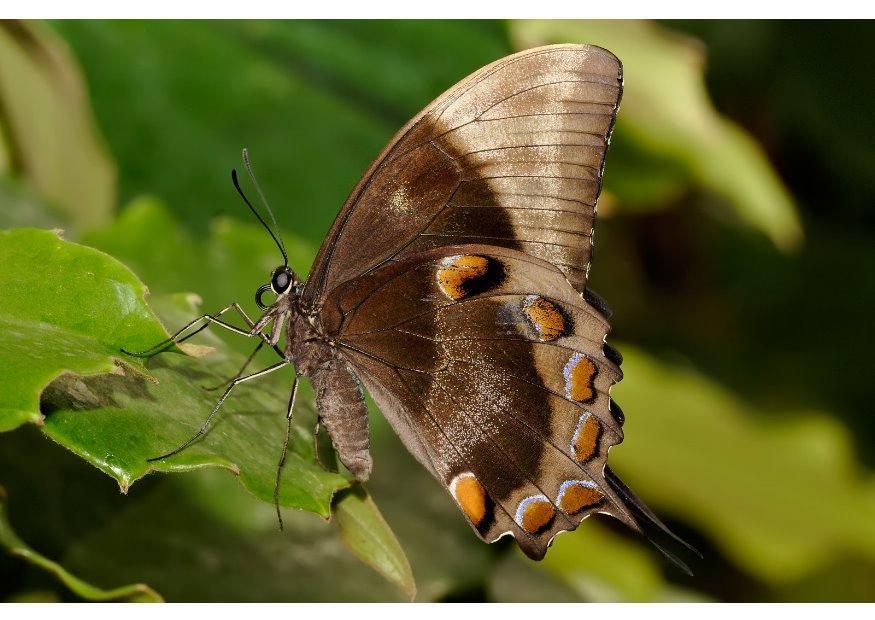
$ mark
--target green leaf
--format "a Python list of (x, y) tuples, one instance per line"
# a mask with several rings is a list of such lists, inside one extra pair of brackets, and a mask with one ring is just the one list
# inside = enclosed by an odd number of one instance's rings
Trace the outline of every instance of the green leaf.
[(84, 82), (76, 64), (63, 41), (39, 23), (6, 20), (0, 26), (0, 124), (6, 157), (0, 156), (0, 171), (23, 176), (61, 213), (67, 216), (78, 227), (88, 227), (106, 223), (115, 207), (116, 170), (104, 147), (94, 122)]
[[(0, 341), (0, 366), (5, 370), (0, 385), (0, 431), (10, 430), (26, 422), (40, 422), (39, 395), (48, 382), (63, 373), (93, 374), (120, 371), (120, 348), (141, 349), (166, 337), (166, 332), (144, 302), (145, 286), (122, 264), (101, 252), (62, 240), (55, 232), (39, 230), (0, 231)], [(124, 360), (125, 368), (144, 373), (141, 362)]]
[(565, 534), (558, 538), (542, 563), (534, 563), (519, 552), (508, 554), (496, 567), (490, 576), (489, 589), (491, 601), (513, 603), (552, 602), (703, 602), (708, 600), (705, 596), (669, 583), (656, 566), (656, 560), (639, 541), (629, 537), (623, 538), (591, 520), (574, 532)]
[[(737, 217), (748, 225), (765, 233), (781, 249), (791, 249), (801, 241), (802, 229), (793, 200), (758, 144), (740, 127), (717, 112), (710, 101), (704, 81), (704, 54), (699, 43), (649, 22), (599, 21), (515, 21), (510, 23), (511, 38), (516, 48), (521, 49), (545, 44), (571, 42), (596, 44), (610, 50), (620, 58), (624, 67), (624, 94), (615, 134), (620, 142), (614, 146), (632, 146), (653, 159), (679, 167), (693, 182), (727, 199)], [(606, 176), (606, 187), (613, 193), (623, 196), (622, 184), (616, 184), (611, 170), (615, 163), (623, 164), (619, 151), (611, 151)], [(667, 192), (658, 191), (652, 196), (655, 202), (665, 201)], [(673, 182), (669, 181), (666, 188), (670, 194)]]
[(61, 565), (45, 557), (30, 547), (18, 537), (9, 522), (6, 510), (6, 491), (0, 486), (0, 546), (4, 547), (12, 556), (18, 557), (31, 564), (53, 575), (75, 594), (85, 600), (99, 602), (115, 601), (126, 602), (162, 602), (162, 597), (150, 587), (141, 583), (119, 587), (109, 590), (102, 589), (90, 584), (69, 572)]
[(875, 495), (872, 475), (855, 462), (847, 431), (834, 419), (818, 414), (779, 416), (758, 411), (697, 372), (660, 361), (631, 346), (622, 345), (626, 379), (614, 388), (614, 397), (623, 407), (627, 416), (625, 442), (611, 453), (611, 462), (622, 478), (660, 512), (682, 518), (708, 534), (712, 543), (749, 572), (766, 581), (778, 584), (795, 581), (831, 562), (850, 555), (875, 559)]
[(400, 544), (371, 497), (362, 487), (356, 486), (342, 493), (335, 504), (334, 519), (340, 531), (341, 536), (347, 546), (354, 554), (381, 574), (389, 581), (399, 587), (412, 601), (416, 595), (416, 586), (410, 565)]
[[(543, 561), (534, 563), (517, 550), (502, 561), (490, 578), (490, 590), (496, 600), (504, 602), (540, 602), (557, 601), (580, 602), (661, 602), (702, 601), (703, 596), (669, 583), (661, 570), (659, 555), (642, 539), (632, 535), (621, 535), (611, 530), (598, 517), (586, 520), (576, 531), (564, 533), (557, 537)], [(694, 579), (689, 580), (690, 585), (696, 584)]]
[[(203, 388), (222, 384), (240, 368), (245, 358), (226, 350), (218, 338), (209, 335), (200, 341), (215, 346), (217, 352), (200, 360), (169, 352), (152, 358), (148, 366), (157, 383), (135, 376), (64, 377), (53, 383), (43, 402), (49, 410), (43, 432), (117, 480), (123, 491), (150, 472), (179, 472), (210, 466), (224, 467), (238, 475), (243, 486), (259, 499), (272, 503), (276, 470), (286, 426), (285, 413), (292, 376), (291, 368), (249, 384), (241, 384), (224, 404), (209, 432), (200, 440), (172, 458), (150, 463), (147, 459), (163, 454), (182, 444), (196, 432), (222, 393)], [(315, 461), (311, 436), (305, 421), (314, 419), (312, 400), (307, 389), (302, 391), (281, 486), (280, 504), (313, 512), (328, 518), (332, 494), (350, 484), (342, 475), (326, 471)], [(154, 299), (155, 306), (169, 324), (182, 325), (197, 314), (189, 295)]]
[[(209, 238), (195, 241), (159, 201), (143, 197), (127, 208), (112, 226), (85, 234), (86, 241), (119, 255), (159, 292), (196, 288), (206, 301), (206, 309), (213, 312), (237, 299), (253, 313), (252, 293), (281, 260), (270, 240), (258, 225), (242, 224), (227, 219), (215, 220)], [(158, 401), (169, 403), (167, 410), (158, 410), (147, 395), (140, 395), (132, 385), (110, 379), (97, 381), (106, 395), (75, 406), (99, 409), (92, 424), (103, 425), (111, 415), (110, 427), (118, 425), (117, 415), (134, 425), (127, 455), (109, 449), (106, 439), (94, 443), (83, 419), (62, 415), (52, 416), (46, 431), (61, 441), (77, 442), (84, 456), (118, 479), (124, 489), (151, 470), (144, 460), (167, 452), (193, 435), (221, 393), (206, 392), (192, 385), (190, 375), (202, 374), (199, 385), (216, 384), (234, 374), (244, 359), (232, 353), (214, 333), (198, 337), (219, 350), (204, 360), (180, 360), (168, 355), (155, 357), (153, 371), (160, 385), (147, 387)], [(234, 426), (229, 439), (218, 425), (205, 439), (167, 462), (153, 464), (156, 470), (181, 470), (208, 464), (223, 466), (239, 472), (243, 485), (263, 501), (273, 502), (273, 479), (284, 433), (284, 415), (290, 384), (290, 371), (280, 371), (281, 376), (269, 376), (251, 384), (242, 384), (224, 406), (217, 422)], [(312, 399), (305, 383), (301, 391), (291, 452), (283, 478), (281, 503), (329, 516), (332, 492), (349, 485), (345, 478), (323, 470), (314, 460), (310, 430), (315, 426)], [(167, 324), (180, 327), (194, 317), (194, 310), (179, 305), (180, 297), (155, 299)], [(292, 266), (304, 272), (314, 250), (290, 235), (286, 240)], [(228, 341), (233, 348), (252, 350), (255, 342), (232, 334)], [(277, 361), (272, 353), (255, 360), (253, 370)], [(101, 406), (107, 402), (123, 403), (123, 408), (111, 410)], [(162, 252), (154, 251), (156, 240), (160, 240)], [(180, 428), (166, 425), (173, 418)], [(109, 450), (113, 463), (103, 458)]]

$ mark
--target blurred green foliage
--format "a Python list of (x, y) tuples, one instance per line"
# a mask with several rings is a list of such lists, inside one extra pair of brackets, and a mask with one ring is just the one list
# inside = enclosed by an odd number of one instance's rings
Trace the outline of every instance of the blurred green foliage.
[[(870, 23), (680, 22), (667, 24), (547, 22), (63, 22), (0, 28), (0, 44), (23, 50), (21, 32), (32, 33), (60, 64), (51, 72), (24, 53), (0, 54), (28, 86), (12, 100), (1, 79), (0, 226), (70, 226), (70, 236), (121, 259), (157, 294), (198, 293), (209, 310), (237, 300), (253, 311), (251, 295), (278, 260), (269, 242), (245, 217), (227, 178), (247, 145), (293, 251), (292, 265), (302, 274), (347, 192), (392, 133), (434, 96), (474, 69), (520, 47), (561, 40), (600, 43), (615, 52), (626, 64), (626, 95), (608, 161), (592, 284), (615, 307), (615, 334), (624, 342), (626, 378), (615, 391), (628, 416), (626, 442), (612, 453), (612, 462), (636, 490), (706, 553), (692, 580), (663, 567), (649, 549), (610, 523), (592, 523), (559, 538), (544, 563), (532, 564), (506, 541), (487, 547), (475, 539), (443, 489), (406, 454), (379, 413), (371, 411), (375, 473), (368, 487), (374, 501), (355, 494), (342, 497), (332, 526), (311, 515), (286, 511), (287, 532), (276, 534), (271, 506), (246, 494), (225, 473), (206, 470), (181, 476), (148, 476), (121, 498), (102, 475), (26, 427), (0, 436), (0, 481), (9, 491), (9, 521), (18, 538), (93, 584), (146, 583), (169, 600), (402, 600), (412, 592), (407, 555), (420, 600), (875, 600), (875, 486), (869, 465), (875, 461), (868, 379), (875, 370), (868, 327), (875, 263), (872, 115), (867, 74), (874, 32)], [(34, 117), (69, 119), (83, 143), (67, 145), (86, 160), (105, 139), (118, 169), (119, 214), (111, 223), (84, 193), (62, 204), (17, 152), (44, 162), (67, 161), (12, 113), (29, 96), (41, 100)], [(56, 431), (87, 423), (65, 408), (79, 384), (118, 384), (118, 377), (53, 382), (42, 398), (46, 433), (64, 442), (93, 442), (101, 427), (55, 436)], [(73, 597), (38, 567), (0, 558), (0, 597), (23, 600)], [(237, 408), (257, 407), (265, 420), (241, 440), (278, 446), (282, 404), (271, 389), (241, 395)], [(147, 420), (198, 420), (203, 412), (174, 413), (173, 403), (186, 395), (168, 379), (159, 390), (146, 386), (153, 408), (129, 399), (120, 404)], [(237, 356), (212, 335), (203, 337), (220, 352), (200, 361), (173, 355), (155, 373), (226, 363)], [(89, 105), (39, 93), (67, 93), (53, 79), (87, 85), (102, 137), (89, 126)], [(108, 173), (92, 182), (93, 196), (114, 196), (114, 176)], [(169, 425), (136, 440), (174, 444), (176, 431)], [(204, 442), (199, 458), (235, 457)], [(305, 412), (296, 450), (311, 450)], [(154, 305), (174, 327), (173, 303), (161, 304)], [(396, 586), (352, 557), (351, 550)], [(69, 56), (52, 29), (71, 46)]]
[(811, 413), (769, 417), (690, 368), (658, 360), (630, 345), (619, 345), (624, 354), (624, 373), (636, 380), (619, 384), (612, 393), (614, 398), (637, 411), (635, 433), (629, 432), (623, 447), (612, 454), (612, 465), (633, 488), (647, 489), (648, 498), (663, 511), (696, 525), (733, 561), (766, 582), (789, 583), (845, 556), (864, 557), (875, 563), (875, 478), (856, 463), (847, 431), (827, 415)]
[(502, 25), (473, 22), (293, 22), (56, 22), (55, 27), (68, 38), (88, 73), (94, 106), (112, 151), (127, 154), (121, 189), (122, 204), (142, 193), (159, 195), (193, 231), (204, 232), (214, 214), (226, 212), (244, 218), (242, 207), (230, 189), (229, 167), (240, 165), (240, 149), (249, 147), (261, 182), (268, 189), (279, 221), (288, 228), (318, 244), (348, 192), (391, 135), (434, 96), (463, 76), (510, 51)]
[[(6, 491), (0, 486), (0, 543), (11, 555), (22, 558), (54, 575), (68, 588), (87, 601), (104, 602), (162, 602), (162, 598), (148, 586), (141, 584), (120, 587), (112, 590), (103, 590), (93, 586), (73, 575), (62, 566), (46, 558), (31, 548), (17, 536), (8, 521), (6, 513)], [(28, 597), (17, 597), (18, 601), (25, 602), (21, 599)]]

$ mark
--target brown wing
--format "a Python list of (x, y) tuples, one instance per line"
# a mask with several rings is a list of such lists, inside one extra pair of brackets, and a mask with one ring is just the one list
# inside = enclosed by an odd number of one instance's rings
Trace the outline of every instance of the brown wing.
[(600, 191), (604, 159), (622, 91), (622, 67), (617, 58), (603, 48), (581, 45), (559, 45), (532, 49), (505, 58), (483, 68), (444, 93), (398, 133), (360, 181), (342, 209), (319, 252), (303, 295), (305, 305), (316, 305), (338, 285), (389, 262), (436, 247), (468, 243), (480, 243), (516, 249), (556, 265), (579, 292), (585, 288), (590, 260), (596, 203)]
[(510, 532), (529, 556), (541, 559), (556, 532), (574, 529), (583, 518), (595, 511), (611, 514), (638, 530), (637, 522), (604, 476), (608, 449), (622, 440), (622, 426), (611, 412), (610, 387), (622, 377), (614, 355), (603, 350), (609, 322), (570, 286), (561, 269), (516, 250), (484, 245), (465, 245), (434, 250), (391, 264), (336, 287), (321, 310), (322, 324), (413, 454), (445, 484), (478, 534), (490, 542)]

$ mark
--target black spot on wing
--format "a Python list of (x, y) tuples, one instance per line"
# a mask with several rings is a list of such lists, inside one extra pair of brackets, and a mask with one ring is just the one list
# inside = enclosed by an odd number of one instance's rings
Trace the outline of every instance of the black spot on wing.
[(487, 257), (488, 262), (486, 272), (483, 276), (466, 280), (462, 284), (466, 297), (483, 294), (496, 289), (500, 287), (507, 277), (505, 266), (502, 262), (492, 257)]
[(592, 290), (588, 288), (584, 288), (583, 295), (584, 299), (598, 311), (600, 315), (609, 320), (613, 314), (612, 310), (604, 299)]
[(603, 346), (603, 351), (605, 356), (616, 365), (618, 366), (622, 365), (623, 358), (620, 352), (616, 348), (606, 343)]
[(611, 397), (609, 406), (610, 412), (612, 416), (617, 423), (622, 426), (625, 421), (625, 416), (623, 411), (619, 405)]

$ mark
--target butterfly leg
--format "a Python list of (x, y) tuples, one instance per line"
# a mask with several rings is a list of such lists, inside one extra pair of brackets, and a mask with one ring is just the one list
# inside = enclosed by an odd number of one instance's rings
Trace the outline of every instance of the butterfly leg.
[(232, 302), (233, 303), (229, 306), (234, 308), (242, 318), (250, 329), (247, 337), (259, 336), (264, 343), (268, 343), (282, 359), (286, 359), (284, 352), (278, 347), (272, 336), (270, 337), (261, 332), (263, 325), (260, 329), (256, 329), (256, 325), (261, 322), (263, 318), (257, 323), (251, 319), (239, 304)]
[(224, 386), (226, 386), (233, 381), (241, 377), (251, 362), (261, 349), (266, 342), (262, 339), (258, 344), (255, 349), (247, 358), (242, 366), (236, 374), (230, 378), (214, 386), (204, 386), (203, 389), (207, 391), (214, 391)]
[[(123, 353), (138, 357), (151, 357), (162, 352), (172, 345), (182, 343), (212, 325), (216, 325), (234, 333), (247, 337), (259, 337), (265, 342), (269, 342), (268, 336), (259, 332), (252, 332), (256, 325), (235, 301), (215, 314), (205, 314), (191, 321), (168, 338), (145, 350), (136, 352), (120, 349)], [(249, 330), (245, 330), (223, 321), (218, 318), (232, 310), (236, 311), (248, 325)], [(275, 351), (284, 358), (282, 350), (277, 345), (271, 344)], [(184, 333), (202, 321), (205, 323), (189, 333)]]
[(298, 376), (296, 372), (294, 379), (287, 410), (287, 425), (285, 438), (280, 459), (277, 466), (274, 494), (274, 500), (280, 532), (284, 528), (279, 503), (279, 496), (282, 470), (285, 463), (291, 432), (293, 413), (298, 387)]
[(147, 462), (151, 462), (165, 459), (177, 454), (189, 446), (205, 434), (216, 414), (229, 395), (233, 388), (242, 383), (265, 376), (280, 369), (289, 365), (289, 362), (285, 361), (273, 365), (256, 373), (234, 379), (217, 402), (209, 415), (195, 435), (178, 447), (170, 452), (161, 456), (147, 459)]

